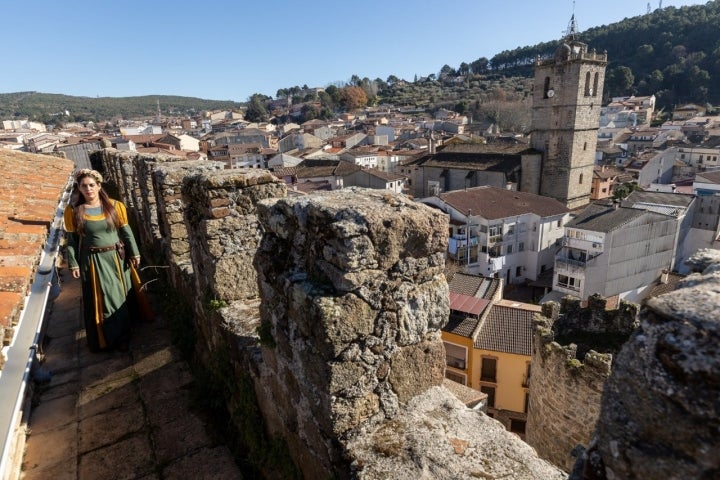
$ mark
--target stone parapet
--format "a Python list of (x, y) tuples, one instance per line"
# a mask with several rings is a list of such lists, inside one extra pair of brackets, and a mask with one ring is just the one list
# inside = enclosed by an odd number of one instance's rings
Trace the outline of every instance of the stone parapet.
[(308, 478), (317, 478), (318, 472), (342, 470), (342, 453), (338, 441), (347, 432), (373, 419), (391, 418), (414, 396), (442, 383), (444, 375), (444, 351), (439, 332), (449, 315), (448, 287), (443, 274), (448, 220), (443, 214), (401, 196), (375, 190), (345, 189), (335, 192), (303, 198), (291, 198), (259, 204), (259, 214), (266, 231), (255, 261), (262, 295), (261, 320), (269, 325), (273, 348), (264, 348), (263, 355), (273, 370), (266, 380), (267, 387), (277, 392), (274, 398), (287, 398), (288, 402), (276, 402), (266, 407), (275, 409), (294, 448), (309, 451), (302, 438), (316, 438), (320, 443), (312, 447), (313, 460), (302, 468)]
[(623, 347), (613, 366), (613, 371), (607, 382), (593, 447), (582, 456), (573, 475), (573, 479), (633, 479), (656, 478), (678, 479), (693, 478), (718, 478), (720, 470), (720, 402), (720, 356), (717, 349), (720, 344), (720, 298), (717, 293), (720, 288), (720, 250), (703, 250), (687, 262), (702, 272), (690, 275), (680, 282), (678, 290), (650, 300), (642, 314), (640, 328)]
[(196, 283), (196, 292), (200, 292), (206, 301), (218, 301), (228, 303), (232, 301), (256, 298), (258, 294), (257, 278), (253, 262), (263, 230), (258, 222), (256, 206), (259, 201), (271, 198), (285, 197), (287, 191), (285, 183), (265, 170), (244, 169), (207, 172), (185, 177), (182, 189), (182, 200), (185, 205), (184, 218), (189, 234), (192, 261)]
[(637, 326), (637, 305), (623, 302), (618, 310), (605, 310), (605, 300), (595, 296), (590, 298), (587, 308), (583, 308), (579, 301), (566, 296), (561, 305), (551, 302), (543, 305), (543, 315), (539, 315), (535, 322), (532, 352), (532, 371), (526, 440), (537, 450), (540, 456), (570, 472), (576, 460), (572, 453), (577, 446), (587, 446), (591, 439), (599, 416), (604, 383), (610, 375), (613, 357)]
[[(278, 445), (285, 444), (295, 465), (305, 478), (407, 478), (419, 471), (496, 473), (515, 478), (564, 478), (563, 472), (537, 457), (534, 452), (497, 422), (465, 406), (443, 387), (445, 356), (439, 333), (449, 314), (449, 293), (443, 273), (448, 221), (444, 214), (397, 194), (379, 190), (351, 189), (286, 199), (285, 184), (265, 170), (220, 170), (211, 162), (170, 161), (106, 150), (96, 158), (101, 168), (136, 214), (143, 241), (170, 268), (169, 282), (189, 301), (196, 336), (195, 357), (224, 384), (223, 398), (234, 426), (267, 432)], [(131, 182), (152, 177), (150, 186), (139, 188)], [(157, 232), (144, 219), (150, 214), (157, 218)], [(397, 448), (400, 454), (391, 460), (388, 456)], [(146, 187), (153, 192), (138, 195)]]

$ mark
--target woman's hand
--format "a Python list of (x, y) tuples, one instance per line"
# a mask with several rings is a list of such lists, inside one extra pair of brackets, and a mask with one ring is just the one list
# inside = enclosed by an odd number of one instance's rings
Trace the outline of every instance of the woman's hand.
[(76, 267), (77, 268), (71, 268), (71, 273), (73, 277), (73, 278), (77, 279), (80, 278), (80, 269)]
[(139, 266), (141, 257), (139, 256), (135, 256), (130, 259), (130, 261), (133, 267), (137, 269)]

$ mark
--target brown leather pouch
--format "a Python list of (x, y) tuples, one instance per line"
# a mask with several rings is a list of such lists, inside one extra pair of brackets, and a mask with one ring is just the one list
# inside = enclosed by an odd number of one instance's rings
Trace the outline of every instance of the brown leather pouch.
[(116, 243), (116, 247), (118, 254), (122, 261), (126, 260), (125, 259), (125, 251), (124, 244), (120, 241)]

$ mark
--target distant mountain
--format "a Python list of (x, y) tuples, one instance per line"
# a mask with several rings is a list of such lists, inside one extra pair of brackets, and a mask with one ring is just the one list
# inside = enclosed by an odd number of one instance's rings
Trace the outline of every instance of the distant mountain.
[(226, 109), (239, 110), (243, 104), (229, 101), (208, 100), (190, 97), (156, 95), (133, 97), (82, 97), (32, 92), (0, 93), (0, 119), (28, 118), (47, 123), (61, 123), (89, 121), (107, 121), (120, 118), (126, 119), (157, 116), (158, 102), (162, 114), (175, 116), (196, 115), (203, 110), (221, 110)]

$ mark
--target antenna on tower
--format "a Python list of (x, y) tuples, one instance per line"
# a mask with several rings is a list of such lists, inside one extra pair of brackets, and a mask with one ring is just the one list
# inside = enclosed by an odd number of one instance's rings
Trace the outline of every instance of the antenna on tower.
[(567, 30), (564, 33), (564, 37), (573, 40), (577, 39), (578, 33), (578, 27), (574, 12), (569, 22)]
[(651, 12), (651, 5), (649, 1), (647, 4), (647, 12), (645, 13), (650, 14)]

